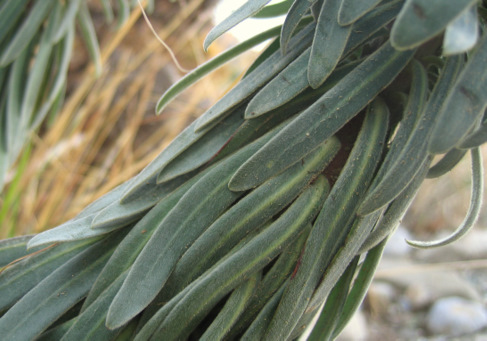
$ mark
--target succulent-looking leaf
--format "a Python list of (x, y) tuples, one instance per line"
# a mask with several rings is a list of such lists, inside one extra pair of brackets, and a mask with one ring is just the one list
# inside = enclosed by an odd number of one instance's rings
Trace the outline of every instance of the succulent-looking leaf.
[[(305, 154), (335, 133), (369, 103), (404, 67), (412, 56), (414, 51), (398, 52), (387, 43), (344, 77), (318, 100), (304, 111), (290, 123), (253, 156), (242, 165), (232, 179), (238, 179), (241, 185), (237, 186), (231, 180), (230, 187), (244, 190), (255, 187), (274, 175), (296, 162)], [(270, 165), (267, 160), (274, 160)]]
[(331, 73), (337, 64), (343, 53), (352, 28), (351, 24), (345, 27), (338, 24), (338, 14), (342, 0), (326, 0), (323, 4), (317, 22), (307, 70), (309, 83), (311, 87), (315, 89), (321, 85)]
[(383, 148), (382, 144), (385, 140), (388, 125), (387, 110), (384, 110), (384, 104), (378, 99), (371, 106), (364, 120), (362, 128), (344, 167), (325, 202), (315, 222), (307, 241), (301, 260), (300, 265), (285, 291), (265, 335), (265, 339), (287, 339), (305, 311), (316, 287), (320, 280), (327, 266), (331, 261), (335, 253), (342, 245), (353, 221), (358, 205), (370, 183), (368, 181), (375, 170), (379, 161)]
[(62, 265), (40, 282), (3, 315), (0, 321), (0, 330), (2, 337), (11, 340), (30, 340), (41, 334), (51, 323), (72, 307), (84, 297), (96, 278), (114, 247), (120, 239), (118, 235), (104, 240), (100, 241)]
[(458, 0), (454, 1), (434, 0), (407, 0), (392, 28), (391, 33), (391, 44), (398, 49), (410, 49), (416, 47), (440, 33), (449, 24), (477, 1), (475, 0)]
[(196, 132), (199, 132), (221, 120), (228, 111), (243, 101), (256, 91), (257, 88), (263, 85), (289, 64), (307, 48), (311, 42), (310, 32), (314, 29), (314, 25), (310, 24), (301, 31), (296, 34), (293, 38), (290, 46), (290, 50), (286, 55), (282, 55), (281, 50), (277, 51), (268, 58), (251, 73), (243, 79), (221, 99), (202, 115), (196, 122)]
[(471, 56), (444, 102), (438, 115), (438, 119), (428, 150), (432, 153), (438, 154), (447, 152), (454, 147), (460, 144), (467, 135), (482, 116), (487, 105), (487, 97), (484, 92), (487, 87), (487, 70), (484, 63), (487, 59), (487, 33), (480, 40), (475, 52)]
[(362, 17), (368, 12), (372, 10), (381, 0), (364, 0), (360, 1), (348, 0), (342, 0), (339, 11), (338, 16), (338, 23), (343, 26), (351, 25), (352, 24)]
[(451, 170), (462, 160), (464, 156), (467, 152), (467, 150), (454, 148), (444, 155), (443, 158), (430, 168), (427, 174), (427, 178), (436, 178), (441, 176), (445, 174)]
[[(227, 259), (210, 270), (198, 280), (197, 284), (185, 295), (169, 314), (152, 338), (158, 339), (162, 336), (168, 340), (184, 338), (185, 334), (191, 330), (186, 329), (188, 325), (192, 325), (195, 319), (202, 319), (201, 313), (211, 308), (242, 279), (262, 268), (281, 252), (282, 248), (294, 241), (302, 230), (315, 216), (324, 201), (323, 192), (326, 186), (326, 180), (320, 176), (315, 183), (310, 187), (281, 215), (279, 219), (241, 249)], [(193, 307), (192, 311), (187, 311), (189, 301)], [(164, 334), (159, 334), (162, 330)]]
[(449, 244), (461, 238), (473, 227), (479, 216), (482, 204), (483, 195), (484, 175), (482, 163), (482, 158), (479, 147), (471, 149), (472, 165), (472, 192), (470, 201), (470, 205), (468, 210), (467, 215), (462, 223), (453, 234), (442, 239), (434, 241), (417, 241), (407, 240), (408, 244), (414, 247), (421, 248), (430, 248), (437, 247)]
[(422, 112), (418, 122), (401, 152), (394, 162), (383, 176), (375, 187), (370, 189), (365, 198), (358, 211), (358, 215), (366, 215), (384, 206), (400, 194), (421, 168), (420, 166), (429, 158), (427, 147), (433, 129), (438, 116), (439, 108), (443, 103), (447, 94), (458, 74), (460, 69), (463, 64), (463, 58), (460, 56), (450, 56), (427, 102), (424, 107), (416, 107)]
[(293, 4), (294, 0), (283, 0), (283, 1), (273, 4), (266, 6), (253, 16), (255, 18), (271, 18), (284, 15), (287, 13), (292, 4)]
[(261, 33), (247, 40), (224, 52), (205, 63), (199, 66), (187, 74), (180, 80), (169, 88), (159, 99), (156, 106), (156, 113), (161, 113), (170, 101), (180, 93), (203, 77), (244, 52), (261, 43), (273, 37), (277, 36), (280, 32), (280, 26), (278, 26)]
[(260, 11), (270, 0), (248, 0), (247, 2), (235, 11), (228, 17), (222, 22), (216, 26), (210, 31), (205, 39), (203, 46), (206, 51), (210, 44), (216, 39), (224, 33), (244, 20), (254, 15)]
[(339, 320), (336, 325), (333, 335), (333, 339), (337, 337), (345, 327), (362, 302), (372, 281), (373, 276), (381, 258), (386, 242), (384, 241), (372, 249), (368, 252), (353, 283), (353, 285), (349, 293)]
[(298, 26), (299, 22), (303, 19), (304, 15), (306, 14), (310, 7), (317, 0), (295, 0), (292, 5), (287, 16), (286, 17), (282, 27), (280, 38), (280, 42), (282, 54), (286, 54), (287, 50), (288, 44), (294, 32)]
[(127, 322), (145, 308), (155, 297), (167, 280), (177, 262), (187, 247), (232, 203), (244, 193), (233, 192), (229, 190), (227, 184), (230, 176), (237, 167), (276, 132), (272, 132), (212, 167), (212, 171), (203, 176), (181, 199), (161, 223), (137, 258), (125, 281), (110, 307), (107, 319), (107, 325), (111, 328), (119, 327)]
[(314, 327), (308, 339), (310, 341), (332, 340), (333, 333), (340, 317), (346, 301), (352, 280), (356, 270), (359, 257), (355, 257), (353, 261), (348, 265), (347, 269), (333, 288), (326, 300), (326, 302)]

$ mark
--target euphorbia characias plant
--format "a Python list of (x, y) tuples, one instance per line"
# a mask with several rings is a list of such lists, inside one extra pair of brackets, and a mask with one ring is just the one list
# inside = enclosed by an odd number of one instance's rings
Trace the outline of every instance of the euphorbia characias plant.
[[(159, 113), (173, 97), (202, 76), (257, 43), (272, 38), (273, 42), (264, 50), (237, 85), (180, 134), (172, 143), (138, 175), (91, 204), (73, 219), (41, 234), (4, 240), (0, 244), (0, 335), (7, 340), (113, 340), (234, 340), (291, 340), (299, 337), (318, 313), (319, 317), (308, 338), (323, 341), (337, 337), (363, 299), (388, 238), (398, 224), (425, 178), (438, 177), (453, 168), (467, 152), (472, 156), (472, 198), (465, 222), (450, 237), (434, 242), (408, 241), (413, 247), (441, 246), (461, 237), (474, 223), (480, 211), (483, 179), (479, 146), (487, 140), (486, 108), (487, 68), (486, 3), (478, 0), (287, 0), (268, 6), (269, 0), (250, 0), (207, 34), (204, 47), (246, 18), (287, 14), (283, 25), (237, 45), (187, 75), (162, 96), (156, 108)], [(442, 154), (441, 160), (433, 164), (433, 156)]]

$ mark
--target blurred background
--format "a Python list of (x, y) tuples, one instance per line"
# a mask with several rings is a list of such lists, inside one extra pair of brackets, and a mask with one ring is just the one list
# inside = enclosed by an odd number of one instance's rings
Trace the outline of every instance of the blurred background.
[[(67, 96), (57, 119), (46, 123), (32, 136), (32, 140), (7, 178), (7, 184), (0, 199), (0, 238), (36, 233), (55, 226), (73, 217), (86, 205), (139, 172), (185, 127), (208, 108), (236, 82), (258, 54), (258, 49), (250, 51), (206, 77), (174, 100), (159, 116), (155, 115), (155, 104), (162, 93), (183, 75), (175, 66), (167, 51), (156, 39), (143, 19), (139, 8), (135, 8), (126, 22), (119, 27), (114, 24), (107, 24), (99, 1), (89, 1), (100, 45), (103, 64), (102, 74), (97, 77), (87, 51), (81, 42), (76, 41), (68, 78)], [(485, 201), (481, 217), (471, 234), (454, 245), (436, 250), (413, 250), (404, 242), (405, 238), (422, 240), (440, 237), (452, 232), (461, 222), (468, 208), (470, 192), (470, 160), (468, 155), (453, 171), (439, 178), (425, 182), (403, 222), (389, 244), (383, 261), (363, 307), (341, 338), (355, 340), (440, 339), (444, 337), (471, 337), (487, 341), (487, 311), (487, 209)], [(261, 18), (241, 26), (217, 40), (206, 54), (202, 48), (203, 39), (214, 23), (220, 21), (242, 1), (224, 1), (219, 6), (217, 0), (188, 0), (156, 1), (154, 11), (148, 16), (157, 33), (171, 48), (184, 68), (191, 69), (263, 28)], [(487, 165), (487, 147), (483, 146), (484, 169)], [(274, 21), (266, 25), (274, 26), (279, 23)]]

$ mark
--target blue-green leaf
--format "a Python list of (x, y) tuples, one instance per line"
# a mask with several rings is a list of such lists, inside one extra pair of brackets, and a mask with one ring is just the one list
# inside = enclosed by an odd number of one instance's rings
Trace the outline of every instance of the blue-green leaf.
[(252, 16), (260, 11), (270, 0), (247, 0), (246, 3), (236, 10), (222, 22), (216, 26), (210, 31), (205, 39), (203, 46), (206, 51), (210, 44), (216, 39), (224, 33), (244, 20)]

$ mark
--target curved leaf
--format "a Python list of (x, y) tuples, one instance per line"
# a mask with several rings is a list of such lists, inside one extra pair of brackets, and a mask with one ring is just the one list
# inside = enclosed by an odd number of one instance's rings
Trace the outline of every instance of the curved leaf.
[(196, 68), (187, 74), (176, 83), (169, 88), (159, 99), (156, 105), (156, 113), (161, 113), (170, 101), (183, 91), (203, 77), (244, 52), (269, 39), (280, 34), (281, 26), (277, 26), (259, 34), (229, 49)]
[(474, 4), (477, 0), (458, 0), (454, 1), (434, 0), (407, 0), (392, 28), (391, 33), (391, 45), (400, 50), (413, 48), (434, 37), (447, 27), (447, 25), (460, 15), (468, 8)]
[(345, 27), (340, 25), (337, 20), (341, 2), (343, 0), (326, 0), (322, 6), (317, 22), (310, 55), (307, 71), (308, 80), (311, 87), (315, 89), (322, 84), (335, 68), (344, 52), (352, 27), (351, 25)]
[[(255, 187), (267, 179), (300, 159), (312, 150), (319, 144), (334, 134), (374, 98), (383, 88), (389, 84), (406, 65), (414, 51), (398, 52), (387, 43), (339, 81), (336, 85), (300, 114), (253, 156), (242, 165), (234, 176), (243, 185), (239, 186), (241, 190)], [(269, 159), (276, 160), (269, 168)], [(255, 174), (259, 175), (258, 179), (254, 178)]]
[(431, 140), (428, 149), (432, 153), (438, 154), (447, 152), (463, 140), (482, 116), (487, 105), (487, 96), (485, 96), (485, 90), (487, 87), (487, 70), (484, 66), (487, 59), (487, 34), (485, 34), (480, 41), (475, 51), (471, 56), (455, 83), (444, 102), (438, 115), (437, 123), (433, 131)]
[(280, 42), (282, 54), (286, 54), (288, 45), (293, 34), (298, 26), (298, 25), (310, 8), (313, 3), (318, 0), (295, 0), (292, 5), (286, 17), (282, 27), (280, 38)]
[(264, 339), (270, 339), (283, 340), (290, 336), (297, 323), (307, 308), (314, 291), (322, 277), (325, 270), (344, 241), (355, 217), (356, 210), (370, 183), (370, 179), (379, 163), (388, 127), (388, 114), (387, 109), (381, 100), (376, 100), (370, 106), (352, 150), (343, 169), (340, 174), (314, 223), (301, 258), (300, 265), (292, 279), (284, 292), (282, 299), (266, 332)]
[(478, 147), (471, 150), (472, 162), (472, 193), (470, 201), (470, 205), (468, 210), (467, 215), (462, 223), (453, 234), (443, 239), (432, 241), (426, 241), (428, 242), (406, 240), (408, 244), (414, 247), (421, 248), (430, 248), (442, 246), (449, 244), (461, 238), (473, 227), (479, 216), (482, 204), (484, 183), (484, 176), (482, 162), (482, 156)]
[(222, 22), (216, 26), (210, 31), (205, 39), (203, 46), (206, 51), (210, 44), (220, 36), (224, 33), (244, 20), (258, 13), (270, 0), (248, 0), (241, 7), (236, 10)]
[(338, 23), (343, 26), (351, 25), (370, 11), (382, 0), (364, 0), (360, 1), (350, 0), (342, 0), (339, 11), (338, 16)]

